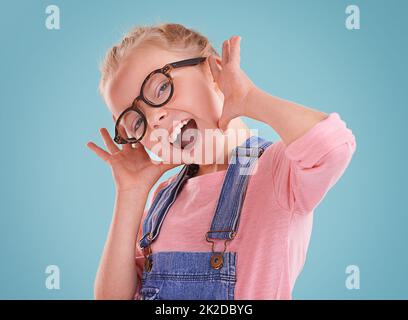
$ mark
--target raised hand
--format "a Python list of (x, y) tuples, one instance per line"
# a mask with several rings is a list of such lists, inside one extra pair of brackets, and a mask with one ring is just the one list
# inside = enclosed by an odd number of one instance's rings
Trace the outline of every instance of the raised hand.
[[(143, 146), (139, 143), (133, 145), (129, 144), (124, 144), (121, 150), (112, 139), (106, 128), (101, 128), (100, 132), (108, 152), (92, 142), (87, 143), (88, 147), (111, 167), (114, 180), (117, 191), (124, 191), (132, 189), (138, 189), (147, 188), (150, 190), (163, 173), (170, 169), (178, 166), (181, 164), (169, 164), (152, 160), (147, 153)], [(124, 128), (120, 126), (119, 130), (122, 136), (126, 135)]]
[(209, 57), (209, 63), (212, 74), (224, 95), (224, 100), (223, 111), (218, 123), (219, 128), (222, 130), (226, 130), (229, 122), (233, 119), (244, 114), (245, 100), (249, 93), (255, 86), (252, 82), (240, 67), (240, 47), (241, 37), (237, 36), (234, 36), (229, 39), (224, 41), (222, 49), (222, 61), (220, 58), (213, 55)]

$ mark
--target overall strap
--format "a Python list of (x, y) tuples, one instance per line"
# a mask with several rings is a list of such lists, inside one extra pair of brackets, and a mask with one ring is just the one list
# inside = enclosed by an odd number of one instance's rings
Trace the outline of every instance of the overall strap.
[(139, 244), (142, 249), (148, 247), (151, 242), (158, 236), (160, 228), (168, 211), (175, 200), (179, 191), (182, 187), (186, 180), (193, 176), (197, 173), (199, 166), (196, 164), (190, 164), (184, 166), (177, 176), (176, 180), (171, 183), (159, 191), (152, 204), (143, 223), (143, 235), (140, 240)]
[[(216, 230), (230, 230), (225, 228), (229, 228), (235, 231), (246, 189), (247, 181), (252, 171), (255, 161), (263, 152), (271, 142), (266, 141), (260, 137), (252, 136), (245, 141), (242, 145), (233, 149), (217, 206), (210, 233)], [(199, 168), (198, 164), (190, 164), (184, 166), (177, 176), (175, 180), (159, 191), (152, 204), (143, 223), (143, 235), (138, 244), (142, 250), (148, 248), (153, 240), (158, 236), (161, 226), (169, 209), (176, 199), (177, 195), (186, 181), (188, 179), (196, 174)], [(224, 232), (215, 235), (213, 238), (222, 239), (230, 239), (231, 232)]]
[(207, 234), (207, 241), (211, 242), (208, 239), (227, 239), (231, 240), (235, 235), (237, 230), (240, 215), (246, 192), (249, 179), (252, 174), (258, 159), (264, 151), (272, 142), (263, 139), (257, 136), (252, 136), (241, 145), (235, 148), (229, 165), (224, 180), (210, 229)]

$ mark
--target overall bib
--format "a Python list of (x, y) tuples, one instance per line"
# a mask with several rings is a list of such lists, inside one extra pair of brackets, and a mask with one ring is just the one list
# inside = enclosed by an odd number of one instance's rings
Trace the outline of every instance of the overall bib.
[[(233, 149), (212, 221), (210, 230), (206, 234), (206, 239), (211, 245), (211, 251), (205, 252), (186, 252), (178, 251), (152, 252), (150, 245), (158, 237), (161, 226), (169, 209), (174, 202), (185, 181), (197, 173), (199, 166), (195, 164), (185, 165), (174, 181), (159, 191), (151, 206), (143, 223), (143, 234), (139, 242), (140, 247), (145, 257), (145, 264), (141, 280), (142, 284), (140, 294), (141, 299), (150, 300), (171, 300), (175, 299), (184, 300), (234, 300), (234, 292), (236, 281), (236, 268), (237, 252), (226, 252), (227, 242), (233, 240), (238, 230), (239, 220), (249, 178), (258, 158), (272, 142), (268, 141), (256, 136), (251, 136), (241, 145)], [(214, 240), (224, 240), (224, 252), (214, 252)]]

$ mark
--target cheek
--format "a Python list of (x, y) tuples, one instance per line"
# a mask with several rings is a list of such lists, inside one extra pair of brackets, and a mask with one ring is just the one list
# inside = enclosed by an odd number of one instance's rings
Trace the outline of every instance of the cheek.
[[(170, 145), (168, 141), (168, 137), (166, 131), (161, 130), (155, 131), (149, 130), (149, 128), (146, 132), (145, 136), (143, 137), (141, 141), (142, 145), (153, 153), (160, 157), (164, 160), (169, 158), (165, 155), (170, 151)], [(166, 139), (163, 142), (162, 139)]]
[(183, 109), (183, 110), (192, 114), (196, 117), (206, 122), (216, 124), (222, 112), (222, 102), (216, 92), (210, 88), (207, 84), (200, 81), (191, 81), (189, 82), (184, 82), (179, 85), (180, 89), (180, 93), (178, 93), (176, 98), (178, 106)]

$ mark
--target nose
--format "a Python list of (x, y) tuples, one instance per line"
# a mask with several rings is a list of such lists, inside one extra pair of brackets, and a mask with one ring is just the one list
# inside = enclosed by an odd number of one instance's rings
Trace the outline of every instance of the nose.
[(160, 123), (167, 117), (167, 112), (165, 108), (161, 107), (162, 108), (155, 108), (157, 109), (150, 110), (148, 120), (148, 122), (153, 129), (156, 129), (160, 127)]

